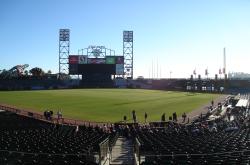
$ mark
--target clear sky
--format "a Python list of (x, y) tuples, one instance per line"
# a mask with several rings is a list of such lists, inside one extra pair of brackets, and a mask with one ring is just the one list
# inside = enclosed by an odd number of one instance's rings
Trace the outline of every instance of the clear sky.
[[(227, 71), (232, 71), (249, 72), (250, 54), (250, 0), (0, 0), (0, 69), (9, 69), (13, 66), (19, 64), (30, 64), (29, 70), (33, 67), (41, 67), (46, 71), (50, 70), (54, 73), (58, 73), (58, 32), (60, 28), (69, 28), (71, 31), (71, 45), (70, 50), (71, 54), (77, 54), (78, 49), (85, 48), (91, 45), (103, 45), (111, 49), (115, 50), (118, 55), (122, 53), (122, 30), (134, 30), (134, 77), (141, 76), (148, 77), (152, 77), (152, 64), (154, 69), (154, 77), (162, 77), (169, 78), (172, 71), (172, 77), (181, 77), (188, 78), (195, 68), (197, 73), (204, 76), (206, 67), (208, 68), (209, 76), (213, 77), (223, 65), (223, 48), (226, 47), (227, 63)], [(157, 72), (157, 62), (158, 64), (158, 75)]]

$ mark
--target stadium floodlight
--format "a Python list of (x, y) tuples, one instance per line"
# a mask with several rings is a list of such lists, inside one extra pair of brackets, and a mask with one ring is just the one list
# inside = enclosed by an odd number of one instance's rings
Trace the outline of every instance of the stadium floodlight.
[(59, 36), (59, 40), (62, 41), (69, 41), (70, 34), (70, 30), (68, 29), (60, 29), (59, 34), (60, 32)]
[(126, 42), (132, 42), (133, 40), (133, 31), (124, 31), (123, 34), (123, 41)]

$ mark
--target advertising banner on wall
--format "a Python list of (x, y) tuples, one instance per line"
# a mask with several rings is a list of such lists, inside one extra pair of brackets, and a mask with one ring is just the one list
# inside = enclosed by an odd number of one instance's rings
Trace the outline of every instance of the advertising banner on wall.
[(88, 58), (88, 64), (105, 64), (105, 59), (103, 58)]
[(78, 55), (70, 55), (69, 58), (69, 64), (78, 64), (79, 60), (79, 59)]
[(116, 60), (115, 56), (106, 56), (106, 64), (115, 64)]
[(79, 55), (79, 64), (87, 64), (88, 60), (88, 57), (85, 55)]
[(124, 73), (124, 65), (122, 64), (116, 64), (116, 75), (123, 75)]
[(124, 64), (124, 56), (116, 56), (116, 64)]

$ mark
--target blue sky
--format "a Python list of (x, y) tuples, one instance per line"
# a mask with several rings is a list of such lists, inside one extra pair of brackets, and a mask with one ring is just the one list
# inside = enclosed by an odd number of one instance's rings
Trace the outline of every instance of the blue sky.
[[(33, 67), (41, 67), (46, 71), (50, 70), (54, 73), (58, 72), (58, 32), (60, 28), (69, 28), (71, 31), (71, 46), (70, 50), (71, 54), (77, 54), (78, 49), (87, 47), (90, 45), (102, 45), (115, 50), (118, 55), (122, 54), (122, 30), (134, 30), (134, 77), (141, 76), (148, 77), (152, 77), (152, 65), (153, 63), (154, 77), (163, 77), (168, 78), (172, 71), (172, 77), (189, 77), (195, 68), (197, 73), (203, 76), (206, 68), (208, 68), (209, 76), (213, 77), (223, 65), (223, 48), (226, 47), (227, 61), (227, 71), (232, 71), (249, 72), (250, 50), (250, 0), (0, 0), (0, 45), (1, 49), (0, 54), (0, 69), (9, 69), (13, 66), (19, 64), (30, 64), (29, 70)], [(157, 72), (157, 62), (158, 64), (158, 75)]]

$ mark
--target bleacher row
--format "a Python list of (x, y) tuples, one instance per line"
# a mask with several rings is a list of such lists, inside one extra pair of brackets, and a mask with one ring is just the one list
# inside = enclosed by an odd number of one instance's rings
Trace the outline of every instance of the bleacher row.
[[(221, 162), (227, 163), (231, 162), (240, 163), (249, 163), (250, 157), (250, 153), (249, 149), (250, 143), (250, 128), (246, 129), (242, 129), (235, 131), (224, 132), (222, 131), (216, 132), (192, 133), (192, 134), (184, 131), (174, 132), (169, 132), (168, 130), (154, 129), (150, 131), (146, 130), (141, 130), (137, 132), (137, 137), (140, 143), (141, 143), (140, 154), (145, 156), (145, 164), (165, 164), (162, 162), (168, 163), (172, 162), (173, 164), (178, 163), (182, 164), (182, 163), (186, 162), (198, 164)], [(228, 154), (220, 154), (223, 153), (229, 153), (230, 151), (234, 155)]]
[(105, 139), (110, 136), (97, 127), (95, 128), (90, 127), (80, 126), (78, 131), (76, 133), (76, 127), (64, 125), (57, 125), (22, 116), (9, 112), (0, 112), (0, 164), (87, 164), (92, 165), (97, 164), (95, 156), (98, 152), (99, 143)]
[[(202, 118), (202, 120), (198, 120), (190, 124), (181, 124), (170, 122), (163, 128), (141, 127), (133, 128), (133, 134), (140, 144), (139, 150), (141, 165), (150, 165), (181, 164), (243, 164), (241, 165), (250, 164), (250, 120), (249, 107), (235, 107), (227, 110), (228, 114), (222, 117), (212, 121), (208, 121), (207, 118)], [(233, 115), (233, 120), (228, 120), (227, 115)], [(232, 103), (227, 102), (225, 106)]]

